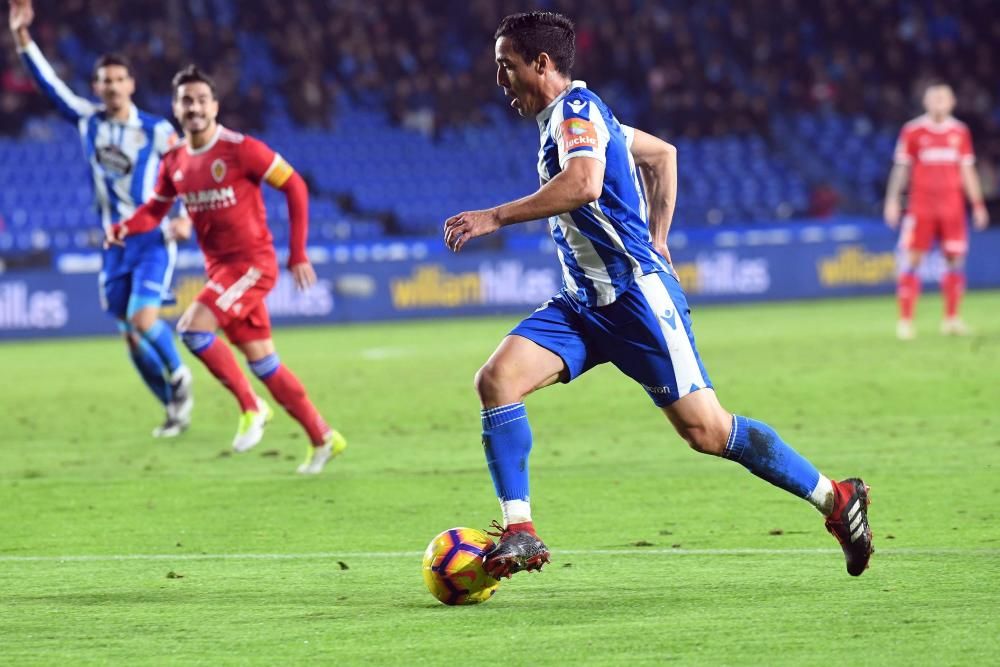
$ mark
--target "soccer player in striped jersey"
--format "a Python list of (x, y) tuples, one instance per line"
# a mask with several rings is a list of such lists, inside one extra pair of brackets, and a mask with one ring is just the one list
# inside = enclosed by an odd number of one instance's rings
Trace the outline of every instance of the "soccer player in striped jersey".
[(826, 516), (826, 527), (841, 543), (850, 575), (861, 575), (873, 553), (867, 517), (868, 489), (861, 480), (830, 481), (764, 422), (730, 413), (721, 406), (696, 349), (688, 303), (670, 263), (667, 240), (676, 194), (676, 151), (670, 144), (620, 123), (604, 102), (581, 81), (571, 80), (575, 35), (572, 21), (557, 13), (535, 12), (505, 17), (495, 34), (497, 80), (519, 115), (535, 118), (540, 132), (538, 170), (542, 186), (532, 195), (489, 209), (458, 213), (444, 222), (445, 243), (457, 253), (472, 239), (516, 223), (547, 217), (563, 271), (563, 289), (512, 330), (477, 374), (475, 382), (482, 406), (483, 445), (504, 518), (496, 548), (485, 558), (485, 567), (496, 577), (539, 568), (550, 558), (548, 549), (536, 534), (529, 501), (528, 464), (533, 439), (523, 400), (530, 393), (558, 382), (569, 382), (596, 365), (609, 361), (642, 386), (681, 436), (696, 451), (737, 461), (757, 476), (811, 503)]
[[(175, 139), (174, 127), (166, 119), (138, 110), (131, 100), (135, 85), (127, 60), (113, 54), (100, 57), (94, 69), (93, 88), (102, 105), (76, 95), (61, 81), (30, 36), (29, 29), (35, 16), (31, 0), (10, 0), (9, 24), (22, 60), (44, 94), (51, 100), (62, 116), (77, 127), (92, 174), (96, 203), (105, 230), (129, 215), (151, 194), (160, 159)], [(103, 309), (118, 320), (136, 370), (167, 412), (164, 423), (152, 431), (155, 437), (174, 437), (189, 426), (193, 405), (191, 372), (179, 356), (170, 327), (159, 318), (159, 310), (170, 291), (176, 253), (175, 239), (159, 226), (123, 245), (105, 248), (98, 282)], [(182, 218), (175, 227), (180, 232), (186, 228)]]
[(184, 344), (235, 397), (242, 412), (232, 446), (236, 452), (245, 452), (260, 442), (265, 426), (273, 414), (268, 404), (255, 394), (229, 346), (215, 336), (220, 327), (245, 356), (250, 368), (275, 398), (306, 431), (310, 444), (305, 461), (297, 468), (300, 474), (315, 474), (346, 448), (346, 440), (320, 416), (297, 377), (279, 359), (271, 335), (270, 319), (265, 300), (278, 278), (278, 262), (267, 222), (261, 189), (265, 182), (286, 195), (290, 224), (288, 268), (297, 287), (304, 289), (316, 283), (316, 274), (306, 254), (308, 223), (308, 192), (304, 181), (283, 158), (261, 141), (225, 128), (216, 122), (219, 106), (213, 81), (195, 66), (182, 69), (174, 78), (174, 114), (184, 130), (184, 139), (164, 156), (152, 197), (128, 219), (114, 226), (110, 240), (114, 244), (153, 229), (177, 197), (183, 200), (193, 223), (199, 244), (205, 256), (208, 282), (177, 324)]

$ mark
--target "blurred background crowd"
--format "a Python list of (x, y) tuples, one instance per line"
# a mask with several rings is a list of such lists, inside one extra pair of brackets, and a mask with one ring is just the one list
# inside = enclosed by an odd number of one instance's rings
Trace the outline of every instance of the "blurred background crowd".
[[(957, 116), (972, 127), (986, 198), (993, 201), (1000, 186), (1000, 80), (991, 70), (1000, 50), (1000, 14), (990, 0), (903, 2), (899, 0), (660, 0), (552, 0), (534, 5), (563, 12), (577, 20), (577, 75), (606, 100), (620, 119), (674, 141), (681, 149), (682, 179), (679, 212), (689, 224), (750, 223), (839, 212), (877, 216), (896, 134), (902, 122), (919, 114), (921, 89), (933, 78), (951, 83), (958, 96)], [(410, 194), (395, 162), (383, 170), (375, 153), (389, 139), (416, 172), (432, 160), (451, 166), (459, 176), (480, 174), (495, 181), (494, 198), (523, 193), (533, 182), (530, 123), (518, 123), (494, 83), (493, 32), (502, 15), (526, 9), (523, 3), (506, 1), (306, 0), (270, 3), (229, 0), (39, 0), (33, 36), (67, 82), (78, 92), (89, 89), (90, 65), (104, 51), (124, 52), (134, 64), (139, 107), (169, 116), (170, 78), (183, 65), (194, 61), (213, 73), (218, 81), (224, 124), (267, 137), (309, 176), (317, 199), (329, 198), (331, 217), (350, 215), (372, 221), (373, 233), (425, 233), (456, 207), (494, 204), (481, 191), (434, 185), (452, 173), (438, 166), (418, 177)], [(9, 33), (0, 37), (0, 135), (43, 141), (54, 138), (50, 106), (35, 88), (15, 54)], [(31, 206), (13, 198), (0, 206), (0, 215), (12, 216), (11, 206)], [(493, 159), (469, 157), (488, 146)]]

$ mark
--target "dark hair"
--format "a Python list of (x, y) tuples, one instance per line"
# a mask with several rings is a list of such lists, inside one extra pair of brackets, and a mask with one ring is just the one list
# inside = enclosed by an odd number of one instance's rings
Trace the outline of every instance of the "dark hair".
[(95, 80), (98, 78), (98, 73), (100, 69), (110, 66), (119, 66), (125, 68), (129, 77), (132, 77), (132, 70), (130, 62), (124, 55), (117, 53), (107, 53), (100, 56), (94, 64), (92, 75)]
[(185, 67), (176, 73), (172, 80), (172, 86), (176, 94), (177, 89), (181, 86), (186, 84), (199, 82), (204, 83), (209, 87), (214, 98), (216, 94), (216, 88), (214, 80), (208, 75), (195, 65), (192, 64)]
[(514, 50), (527, 62), (532, 62), (543, 52), (548, 54), (558, 72), (567, 76), (571, 73), (575, 57), (575, 31), (573, 22), (565, 16), (556, 12), (534, 11), (535, 12), (514, 14), (504, 17), (495, 33), (494, 38), (507, 37), (511, 39)]

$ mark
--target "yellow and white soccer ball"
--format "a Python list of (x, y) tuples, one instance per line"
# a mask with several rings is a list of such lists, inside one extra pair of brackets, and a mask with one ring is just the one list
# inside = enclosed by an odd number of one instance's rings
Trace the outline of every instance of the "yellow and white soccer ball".
[(428, 590), (441, 602), (448, 605), (476, 604), (487, 600), (494, 595), (500, 582), (488, 575), (483, 567), (483, 558), (494, 546), (493, 540), (483, 531), (470, 528), (456, 527), (442, 532), (429, 543), (423, 558), (423, 577)]

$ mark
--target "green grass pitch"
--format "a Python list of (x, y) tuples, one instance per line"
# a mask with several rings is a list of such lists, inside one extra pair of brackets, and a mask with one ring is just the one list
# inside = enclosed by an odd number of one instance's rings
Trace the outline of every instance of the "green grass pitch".
[(5, 664), (651, 664), (996, 664), (1000, 634), (1000, 292), (978, 292), (967, 297), (966, 319), (979, 333), (970, 339), (941, 338), (936, 331), (941, 301), (930, 295), (920, 303), (920, 338), (906, 345), (894, 339), (894, 304), (887, 298), (697, 309), (694, 317), (700, 350), (725, 407), (766, 420), (831, 477), (862, 475), (873, 488), (871, 519), (877, 551), (870, 570), (857, 580), (846, 575), (839, 549), (811, 507), (754, 478), (738, 465), (693, 453), (677, 438), (640, 389), (608, 366), (528, 399), (536, 443), (531, 461), (535, 520), (555, 557), (541, 574), (518, 574), (484, 605), (452, 609), (438, 604), (421, 585), (420, 552), (435, 533), (457, 524), (483, 528), (499, 513), (482, 456), (472, 375), (517, 317), (281, 330), (275, 335), (282, 358), (303, 379), (321, 410), (347, 435), (351, 446), (324, 476), (302, 480), (292, 473), (306, 445), (294, 421), (280, 413), (257, 450), (235, 457), (226, 451), (236, 424), (236, 403), (196, 364), (196, 423), (182, 438), (158, 442), (147, 435), (160, 416), (114, 338), (0, 345), (0, 660)]

